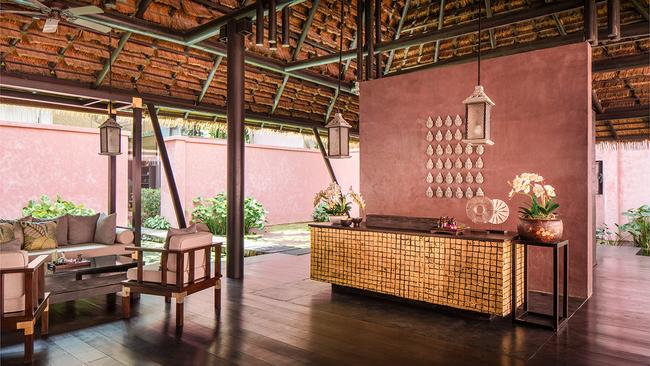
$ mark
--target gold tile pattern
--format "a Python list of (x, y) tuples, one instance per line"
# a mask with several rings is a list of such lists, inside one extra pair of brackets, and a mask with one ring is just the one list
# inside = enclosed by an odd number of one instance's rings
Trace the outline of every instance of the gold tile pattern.
[[(511, 307), (511, 241), (498, 242), (470, 240), (453, 237), (438, 237), (434, 236), (311, 227), (311, 279), (330, 283), (429, 303), (500, 316), (509, 315)], [(518, 305), (523, 302), (523, 246), (518, 246), (517, 251)]]

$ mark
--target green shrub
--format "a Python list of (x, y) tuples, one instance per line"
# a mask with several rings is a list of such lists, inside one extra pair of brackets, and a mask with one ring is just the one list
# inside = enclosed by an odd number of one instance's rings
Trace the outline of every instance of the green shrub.
[(326, 222), (329, 220), (329, 216), (327, 212), (327, 208), (325, 204), (324, 203), (320, 203), (315, 207), (314, 208), (312, 215), (312, 217), (315, 222)]
[[(211, 232), (215, 235), (225, 235), (227, 230), (227, 201), (225, 193), (220, 193), (213, 197), (205, 198), (199, 197), (194, 200), (195, 207), (192, 212), (192, 222), (201, 222), (207, 225)], [(246, 234), (250, 234), (253, 228), (263, 229), (265, 225), (267, 212), (262, 205), (258, 201), (251, 197), (246, 197), (244, 203), (244, 229)]]
[(55, 201), (53, 201), (46, 195), (42, 195), (39, 201), (34, 200), (30, 200), (22, 210), (23, 215), (46, 219), (55, 218), (68, 214), (78, 216), (86, 216), (93, 215), (95, 212), (91, 209), (85, 208), (83, 204), (78, 205), (70, 201), (63, 200), (59, 195)]
[(161, 196), (160, 189), (144, 188), (141, 191), (142, 213), (143, 220), (161, 215), (160, 214)]
[(171, 226), (169, 222), (165, 217), (158, 215), (150, 217), (146, 218), (148, 219), (143, 220), (143, 225), (144, 227), (152, 229), (165, 230), (169, 229)]
[(628, 223), (618, 226), (620, 230), (629, 234), (632, 238), (636, 246), (640, 246), (646, 255), (650, 254), (650, 205), (643, 205), (636, 209), (631, 209), (624, 212), (622, 214), (628, 218)]

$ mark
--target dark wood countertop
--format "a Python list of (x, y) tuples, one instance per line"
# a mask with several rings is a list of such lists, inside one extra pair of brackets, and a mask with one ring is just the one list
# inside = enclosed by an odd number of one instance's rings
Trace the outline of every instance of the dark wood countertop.
[(340, 225), (333, 225), (330, 223), (311, 223), (309, 227), (346, 230), (372, 232), (403, 234), (425, 236), (445, 238), (452, 238), (470, 240), (500, 242), (512, 240), (517, 236), (516, 232), (508, 232), (504, 234), (496, 233), (490, 233), (483, 231), (466, 230), (462, 234), (457, 236), (440, 234), (433, 234), (428, 232), (412, 230), (368, 227), (362, 222), (359, 228), (351, 227), (344, 227)]

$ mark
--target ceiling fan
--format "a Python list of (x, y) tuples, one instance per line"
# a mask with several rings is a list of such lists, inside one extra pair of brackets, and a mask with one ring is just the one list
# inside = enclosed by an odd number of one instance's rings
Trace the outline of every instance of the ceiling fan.
[(110, 27), (99, 24), (80, 18), (78, 16), (104, 13), (102, 9), (96, 6), (85, 6), (69, 8), (64, 9), (59, 7), (49, 7), (45, 5), (37, 0), (27, 0), (16, 2), (22, 5), (36, 9), (32, 11), (12, 10), (0, 10), (1, 14), (11, 13), (31, 16), (35, 18), (42, 18), (46, 20), (42, 30), (45, 33), (55, 33), (58, 28), (58, 24), (61, 20), (95, 30), (102, 33), (107, 33), (111, 31)]

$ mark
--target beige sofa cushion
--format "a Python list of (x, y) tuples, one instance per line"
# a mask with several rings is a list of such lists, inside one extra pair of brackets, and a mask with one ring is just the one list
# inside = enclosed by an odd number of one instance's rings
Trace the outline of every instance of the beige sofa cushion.
[(22, 229), (20, 225), (16, 222), (0, 222), (0, 251), (15, 250), (20, 250), (22, 246), (23, 240)]
[[(25, 305), (24, 274), (6, 274), (4, 277), (3, 286), (4, 308), (4, 313), (23, 311)], [(15, 268), (23, 268), (27, 266), (29, 262), (27, 251), (15, 250), (17, 251), (4, 251), (0, 252), (0, 267), (4, 269)]]
[(96, 228), (94, 236), (94, 242), (98, 243), (107, 244), (114, 244), (116, 237), (116, 215), (115, 213), (108, 215), (101, 213), (97, 221)]
[(30, 258), (34, 258), (40, 255), (50, 255), (56, 252), (64, 254), (66, 258), (75, 258), (80, 254), (85, 258), (112, 255), (129, 255), (132, 253), (125, 249), (131, 244), (119, 244), (109, 245), (97, 243), (88, 243), (84, 244), (69, 245), (55, 249), (31, 251), (29, 253)]
[(126, 228), (118, 228), (120, 227), (116, 228), (116, 234), (115, 243), (126, 244), (132, 244), (134, 240), (134, 232)]
[(31, 221), (36, 222), (44, 222), (53, 221), (57, 223), (56, 236), (58, 246), (64, 245), (68, 245), (68, 215), (66, 215), (53, 219), (48, 219), (32, 218)]
[[(162, 273), (159, 262), (143, 266), (143, 282), (162, 283)], [(176, 271), (167, 271), (166, 283), (172, 285), (176, 284)], [(195, 281), (205, 277), (205, 266), (195, 267)], [(127, 279), (137, 281), (137, 267), (135, 268), (130, 268), (127, 272)], [(189, 270), (186, 270), (184, 276), (184, 284), (189, 283)]]
[[(193, 232), (195, 233), (172, 236), (169, 240), (169, 250), (185, 250), (193, 248), (205, 246), (211, 244), (212, 240), (212, 234), (204, 232)], [(199, 251), (195, 252), (195, 267), (204, 266), (205, 262), (205, 253), (204, 249)], [(167, 266), (170, 271), (176, 271), (177, 267), (176, 262), (176, 254), (168, 254)], [(188, 255), (190, 254), (184, 254), (184, 266), (186, 271), (189, 270), (190, 265)]]
[(75, 244), (90, 243), (94, 241), (94, 237), (98, 218), (99, 218), (99, 214), (89, 216), (78, 216), (68, 215), (68, 240), (69, 244)]

